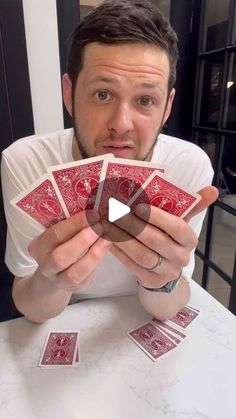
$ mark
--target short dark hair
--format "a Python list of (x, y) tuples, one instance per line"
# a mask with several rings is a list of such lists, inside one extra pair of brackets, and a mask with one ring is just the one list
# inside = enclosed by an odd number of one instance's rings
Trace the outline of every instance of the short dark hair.
[(86, 45), (95, 42), (103, 44), (147, 43), (158, 46), (164, 50), (168, 55), (170, 66), (170, 71), (168, 87), (169, 93), (174, 85), (176, 78), (176, 66), (178, 58), (177, 36), (175, 32), (156, 6), (148, 0), (106, 0), (91, 10), (79, 24), (73, 33), (68, 58), (67, 71), (72, 83), (72, 87), (74, 90), (78, 75), (82, 68), (83, 64), (83, 52)]

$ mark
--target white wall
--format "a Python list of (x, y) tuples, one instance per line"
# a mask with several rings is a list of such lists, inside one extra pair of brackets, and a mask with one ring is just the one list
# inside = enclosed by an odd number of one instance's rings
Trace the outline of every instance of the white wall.
[(61, 91), (60, 68), (58, 39), (57, 24), (56, 0), (23, 0), (25, 28), (29, 69), (35, 131), (37, 133), (43, 133), (63, 128), (63, 115)]

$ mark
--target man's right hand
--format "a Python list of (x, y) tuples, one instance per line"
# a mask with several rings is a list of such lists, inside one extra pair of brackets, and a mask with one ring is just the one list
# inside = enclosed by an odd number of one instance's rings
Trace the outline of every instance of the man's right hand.
[(99, 264), (111, 247), (111, 243), (105, 239), (101, 237), (103, 233), (103, 228), (99, 221), (99, 215), (94, 211), (84, 211), (75, 215), (52, 226), (31, 242), (29, 246), (29, 253), (38, 263), (38, 270), (44, 278), (48, 278), (55, 287), (70, 292), (80, 292), (86, 290), (91, 284), (93, 274)]
[(29, 246), (29, 252), (38, 264), (38, 268), (32, 276), (16, 277), (13, 284), (12, 296), (16, 306), (19, 311), (32, 321), (40, 323), (61, 313), (69, 302), (72, 292), (82, 292), (90, 286), (92, 281), (93, 273), (98, 265), (110, 249), (111, 243), (102, 237), (103, 229), (100, 223), (98, 214), (90, 211), (85, 211), (77, 214), (52, 226), (31, 242)]

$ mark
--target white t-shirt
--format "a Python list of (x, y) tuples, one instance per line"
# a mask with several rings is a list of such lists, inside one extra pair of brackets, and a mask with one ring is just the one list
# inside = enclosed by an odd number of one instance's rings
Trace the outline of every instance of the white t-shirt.
[[(73, 129), (64, 130), (39, 136), (32, 136), (20, 139), (3, 151), (2, 156), (2, 187), (6, 218), (8, 226), (7, 235), (7, 243), (5, 261), (10, 271), (16, 276), (22, 277), (33, 274), (37, 268), (36, 261), (28, 254), (28, 246), (32, 239), (43, 232), (44, 228), (39, 225), (12, 206), (10, 202), (16, 195), (23, 191), (43, 174), (47, 172), (47, 167), (73, 161), (72, 152)], [(165, 135), (160, 133), (158, 141), (153, 153), (152, 162), (168, 166), (168, 176), (178, 183), (192, 191), (196, 192), (211, 184), (213, 173), (212, 167), (209, 159), (205, 152), (197, 146), (189, 142)], [(97, 268), (92, 287), (77, 298), (89, 298), (102, 296), (131, 294), (137, 291), (137, 278), (124, 267), (110, 252)], [(195, 232), (199, 236), (205, 213), (205, 211), (191, 219), (190, 223)], [(183, 273), (187, 280), (191, 278), (194, 267), (194, 252), (192, 252), (190, 262), (184, 269)]]

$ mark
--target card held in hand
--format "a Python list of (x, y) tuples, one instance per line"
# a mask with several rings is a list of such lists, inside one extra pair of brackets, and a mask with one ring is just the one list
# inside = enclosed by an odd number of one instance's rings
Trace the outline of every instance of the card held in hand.
[(100, 156), (81, 160), (55, 166), (48, 168), (48, 173), (60, 201), (62, 205), (66, 206), (69, 217), (85, 209), (93, 209), (94, 207), (98, 186), (102, 179), (101, 174), (102, 168), (106, 161), (113, 158), (113, 154), (108, 154)]
[(163, 173), (167, 170), (166, 166), (156, 164), (149, 162), (115, 158), (111, 161), (109, 161), (103, 167), (101, 176), (104, 181), (100, 183), (95, 204), (95, 209), (98, 210), (102, 218), (108, 218), (108, 203), (110, 197), (114, 198), (120, 202), (126, 204), (155, 170), (157, 170)]
[(170, 180), (164, 175), (160, 173), (155, 171), (150, 176), (140, 189), (136, 193), (127, 204), (133, 211), (137, 204), (147, 203), (156, 207), (163, 209), (163, 210), (179, 217), (184, 218), (190, 211), (199, 201), (202, 198), (199, 194), (191, 192), (179, 185), (178, 185)]
[(11, 199), (11, 204), (17, 208), (22, 212), (42, 225), (43, 227), (48, 228), (54, 224), (66, 218), (65, 212), (57, 196), (54, 188), (51, 181), (48, 179), (47, 174), (35, 182), (26, 190), (18, 195), (12, 200)]

